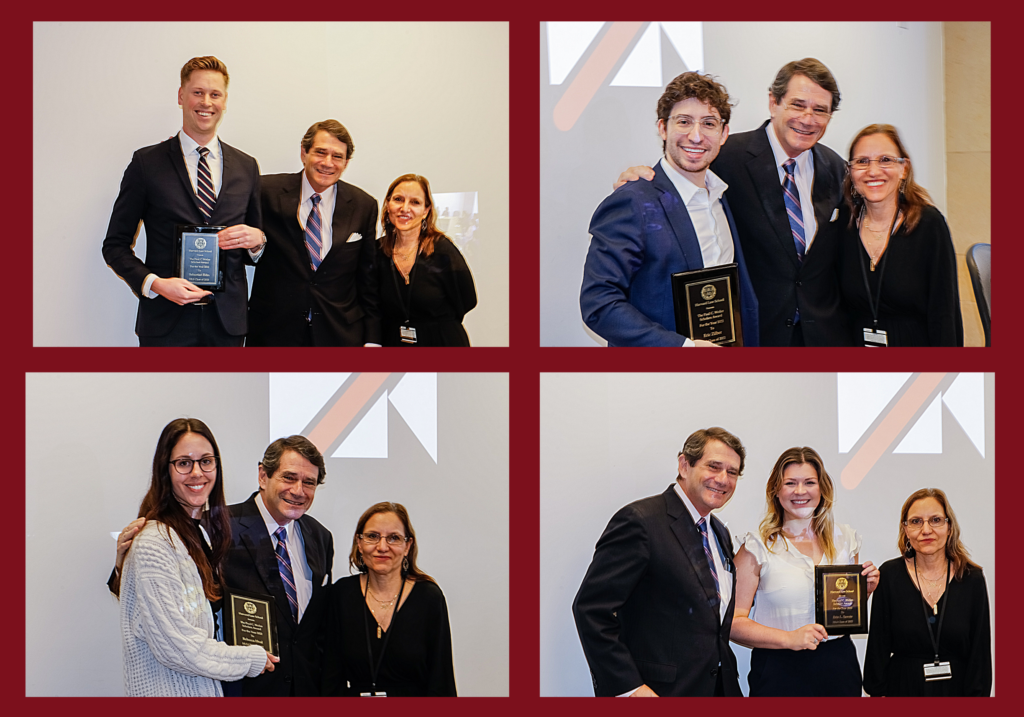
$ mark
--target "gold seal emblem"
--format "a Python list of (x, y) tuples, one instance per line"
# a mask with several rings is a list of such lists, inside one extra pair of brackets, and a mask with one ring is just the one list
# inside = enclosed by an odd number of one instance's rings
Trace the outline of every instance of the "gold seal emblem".
[(714, 298), (717, 292), (715, 287), (710, 284), (704, 286), (701, 290), (701, 294), (702, 298), (706, 300), (710, 300)]
[(243, 608), (248, 614), (252, 615), (257, 612), (257, 608), (254, 603), (250, 602), (251, 601), (247, 601), (243, 604)]
[(845, 590), (848, 586), (848, 582), (845, 577), (841, 577), (836, 580), (836, 585), (837, 589), (841, 590)]

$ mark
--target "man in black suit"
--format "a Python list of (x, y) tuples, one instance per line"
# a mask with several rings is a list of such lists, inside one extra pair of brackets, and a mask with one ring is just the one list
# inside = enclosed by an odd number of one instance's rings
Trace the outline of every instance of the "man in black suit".
[[(324, 482), (326, 471), (322, 454), (306, 437), (294, 435), (273, 442), (266, 450), (258, 470), (259, 490), (242, 503), (229, 506), (232, 544), (221, 562), (221, 579), (227, 591), (236, 590), (273, 596), (275, 600), (280, 660), (273, 671), (239, 681), (223, 683), (225, 696), (319, 696), (328, 591), (331, 585), (334, 548), (331, 532), (307, 513), (313, 502), (317, 486)], [(128, 525), (118, 539), (117, 561), (108, 585), (113, 590), (115, 578), (132, 539), (146, 521), (142, 517)]]
[(348, 130), (334, 119), (313, 124), (301, 140), (300, 155), (304, 171), (292, 174), (267, 175), (262, 178), (262, 214), (268, 241), (265, 254), (257, 265), (249, 307), (250, 331), (246, 344), (250, 346), (343, 346), (380, 345), (381, 338), (375, 274), (377, 203), (371, 196), (340, 178), (355, 150)]
[(663, 493), (631, 503), (615, 513), (596, 546), (593, 559), (573, 604), (573, 613), (597, 696), (740, 696), (736, 659), (729, 646), (735, 591), (732, 544), (724, 525), (709, 512), (722, 506), (730, 499), (745, 462), (745, 451), (739, 439), (721, 428), (708, 428), (689, 435), (679, 454), (677, 481)]
[[(104, 260), (130, 287), (139, 299), (136, 328), (140, 346), (240, 346), (246, 332), (247, 282), (244, 265), (258, 257), (265, 239), (261, 230), (259, 167), (254, 159), (218, 140), (217, 129), (227, 108), (228, 68), (215, 56), (191, 58), (182, 69), (178, 100), (183, 115), (182, 128), (177, 135), (161, 143), (136, 151), (126, 170), (112, 212), (103, 248)], [(176, 225), (226, 225), (217, 235), (218, 246), (226, 252), (222, 268), (224, 288), (215, 294), (179, 277), (175, 263)], [(146, 229), (147, 253), (144, 261), (135, 256), (134, 245), (140, 220)]]
[[(841, 197), (846, 164), (836, 152), (819, 143), (841, 99), (837, 83), (828, 68), (813, 57), (785, 64), (769, 89), (770, 119), (754, 131), (732, 134), (710, 169), (729, 185), (725, 195), (732, 209), (759, 308), (760, 346), (835, 346), (850, 345), (848, 319), (839, 294), (837, 271), (838, 235), (834, 222)], [(620, 181), (640, 176), (653, 180), (653, 172), (647, 168), (633, 168), (620, 176)], [(800, 211), (790, 212), (786, 200), (787, 173), (792, 175), (791, 206), (799, 205)]]

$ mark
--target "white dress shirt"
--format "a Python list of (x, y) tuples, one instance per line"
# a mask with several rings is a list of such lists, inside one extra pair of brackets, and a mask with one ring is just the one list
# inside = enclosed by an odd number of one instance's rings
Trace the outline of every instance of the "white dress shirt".
[[(806, 625), (815, 623), (814, 590), (814, 563), (812, 558), (802, 553), (782, 534), (774, 543), (770, 552), (758, 534), (748, 533), (740, 539), (760, 567), (760, 579), (749, 618), (762, 625), (787, 631), (792, 631)], [(847, 524), (838, 524), (834, 526), (833, 538), (836, 554), (833, 564), (840, 565), (853, 564), (862, 544), (861, 536)], [(823, 557), (821, 564), (828, 564)]]
[[(721, 199), (728, 185), (710, 170), (705, 171), (705, 188), (700, 188), (681, 174), (664, 156), (661, 160), (661, 166), (677, 191), (686, 207), (700, 246), (704, 267), (708, 267), (731, 263), (735, 260), (733, 238)], [(683, 346), (692, 347), (695, 343), (686, 337)]]
[[(325, 191), (320, 193), (321, 199), (319, 203), (322, 229), (321, 234), (322, 246), (320, 256), (321, 261), (325, 258), (333, 243), (333, 213), (336, 201), (337, 185), (333, 184)], [(298, 222), (303, 233), (313, 206), (312, 197), (315, 192), (308, 180), (305, 171), (303, 171), (301, 183), (302, 191), (298, 211)]]
[(295, 521), (290, 521), (282, 526), (271, 516), (263, 501), (261, 492), (256, 498), (255, 502), (265, 523), (275, 551), (279, 542), (274, 534), (280, 526), (285, 527), (287, 535), (286, 545), (288, 552), (296, 587), (296, 595), (298, 602), (298, 617), (299, 623), (311, 598), (312, 588), (312, 574), (306, 559), (304, 547), (304, 542), (299, 524)]
[[(813, 204), (813, 189), (814, 171), (813, 152), (807, 149), (795, 158), (794, 178), (800, 197), (805, 237), (805, 254), (810, 251), (816, 232), (816, 222)], [(771, 147), (773, 151), (778, 172), (779, 182), (781, 188), (786, 173), (783, 164), (790, 159), (781, 146), (774, 129), (770, 121), (766, 129)]]

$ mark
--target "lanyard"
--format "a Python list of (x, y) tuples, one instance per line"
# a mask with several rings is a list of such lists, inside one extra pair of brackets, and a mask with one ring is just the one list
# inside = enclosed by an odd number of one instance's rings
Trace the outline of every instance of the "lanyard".
[(405, 317), (404, 324), (410, 323), (410, 318), (412, 299), (412, 288), (415, 270), (418, 262), (414, 262), (413, 266), (410, 268), (408, 286), (409, 301), (407, 305), (405, 301), (399, 284), (397, 280), (398, 269), (393, 259), (391, 262), (392, 270), (392, 276), (396, 291), (397, 296), (402, 308)]
[[(945, 613), (948, 604), (948, 600), (943, 601), (943, 605), (939, 617), (937, 631), (933, 633), (927, 610), (927, 604), (921, 589), (922, 601), (922, 606), (926, 620), (926, 624), (935, 654), (935, 662), (939, 663), (939, 641)], [(944, 597), (949, 584), (950, 564), (947, 559), (946, 588), (944, 591)], [(916, 559), (916, 555), (914, 559), (915, 576), (918, 582), (919, 589), (922, 583), (917, 572)]]
[(405, 578), (402, 576), (402, 581), (398, 595), (395, 600), (395, 608), (391, 622), (382, 642), (380, 654), (375, 666), (372, 654), (372, 641), (370, 629), (366, 615), (368, 608), (365, 602), (369, 584), (369, 578), (367, 574), (366, 587), (363, 594), (364, 599), (363, 604), (364, 625), (366, 636), (368, 652), (368, 660), (371, 676), (371, 689), (376, 692), (376, 682), (379, 671), (386, 649), (388, 642), (393, 631), (394, 625), (404, 589)]
[[(864, 255), (866, 251), (858, 252), (859, 255), (863, 278), (870, 309), (873, 317), (873, 328), (877, 329), (878, 323), (878, 312), (880, 308), (880, 303), (881, 289), (886, 265), (889, 254), (888, 245), (890, 241), (897, 222), (900, 216), (900, 212), (897, 207), (886, 241), (886, 248), (882, 260), (878, 281), (876, 294), (872, 298), (872, 293), (869, 285), (867, 269), (865, 265)], [(864, 222), (864, 212), (862, 208), (860, 221)]]

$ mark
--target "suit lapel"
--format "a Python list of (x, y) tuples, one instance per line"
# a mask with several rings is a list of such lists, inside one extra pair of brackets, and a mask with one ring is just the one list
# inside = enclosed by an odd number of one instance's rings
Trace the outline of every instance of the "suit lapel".
[(814, 176), (814, 182), (812, 190), (812, 199), (818, 230), (829, 223), (832, 214), (835, 208), (833, 197), (840, 195), (833, 173), (828, 170), (828, 163), (824, 157), (824, 153), (817, 142), (812, 149), (815, 169)]
[(314, 593), (320, 589), (325, 573), (318, 568), (326, 561), (319, 541), (316, 537), (312, 526), (304, 514), (298, 521), (302, 532), (306, 561), (312, 576), (312, 589)]
[(254, 514), (250, 512), (238, 520), (242, 530), (239, 537), (246, 549), (268, 594), (273, 595), (279, 612), (278, 619), (292, 620), (290, 608), (277, 565), (277, 559), (267, 527), (258, 509), (253, 501)]
[(304, 230), (299, 223), (298, 214), (301, 192), (302, 171), (294, 175), (294, 181), (286, 183), (282, 188), (280, 193), (275, 199), (279, 216), (283, 217), (286, 229), (287, 240), (298, 254), (306, 259), (304, 263), (309, 274), (313, 272), (304, 238)]
[(200, 226), (204, 223), (202, 211), (199, 202), (198, 198), (195, 192), (184, 160), (183, 151), (179, 137), (176, 135), (166, 142), (168, 154), (168, 158), (174, 168), (177, 175), (185, 191), (190, 198), (195, 210), (195, 218)]
[(659, 199), (668, 219), (679, 247), (690, 270), (704, 268), (700, 246), (686, 207), (672, 182), (668, 177), (659, 161), (654, 167), (655, 175), (653, 183), (659, 194)]
[[(717, 589), (709, 569), (702, 539), (694, 521), (687, 508), (675, 493), (674, 485), (665, 494), (668, 514), (671, 520), (670, 527), (680, 544), (711, 606), (716, 604), (718, 599)], [(716, 617), (720, 617), (720, 612), (716, 608), (715, 613)]]

